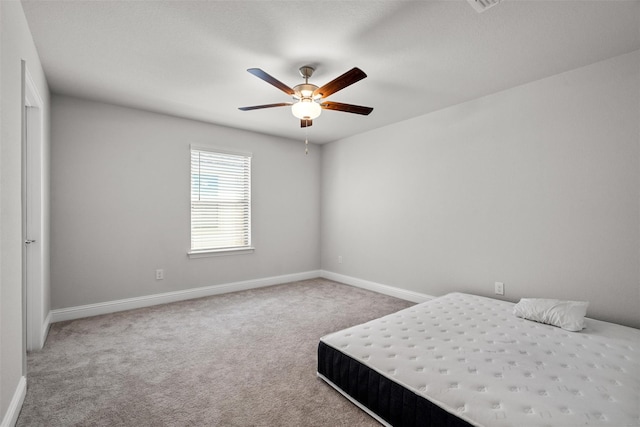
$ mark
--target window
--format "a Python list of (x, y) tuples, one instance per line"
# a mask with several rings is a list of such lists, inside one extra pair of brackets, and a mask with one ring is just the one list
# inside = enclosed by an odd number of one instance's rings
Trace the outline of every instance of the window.
[(191, 147), (191, 249), (190, 254), (217, 253), (232, 251), (252, 251), (250, 219), (251, 205), (250, 201), (251, 165), (251, 154), (235, 154)]

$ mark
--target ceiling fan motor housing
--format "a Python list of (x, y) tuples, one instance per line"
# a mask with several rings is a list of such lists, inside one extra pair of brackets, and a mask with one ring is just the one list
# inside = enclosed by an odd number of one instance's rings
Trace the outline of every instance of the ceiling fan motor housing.
[(320, 95), (313, 96), (314, 91), (318, 89), (318, 86), (307, 83), (296, 85), (293, 89), (295, 93), (293, 94), (294, 99), (316, 99), (320, 98)]

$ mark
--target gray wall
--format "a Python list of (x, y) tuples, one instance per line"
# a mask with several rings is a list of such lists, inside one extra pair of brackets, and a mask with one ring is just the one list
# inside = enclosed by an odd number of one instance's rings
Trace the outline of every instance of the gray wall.
[[(22, 92), (21, 61), (25, 60), (43, 101), (44, 133), (44, 165), (48, 165), (49, 127), (49, 90), (41, 66), (20, 2), (2, 0), (0, 4), (0, 62), (1, 66), (0, 77), (0, 422), (4, 418), (22, 375), (25, 356), (23, 343), (22, 276), (22, 204), (21, 199), (22, 153)], [(45, 298), (48, 291), (48, 224), (45, 219), (43, 234), (40, 239), (45, 257)], [(48, 188), (43, 188), (45, 215), (48, 210)]]
[(504, 281), (507, 300), (516, 301), (521, 297), (541, 297), (586, 300), (591, 303), (588, 316), (640, 327), (640, 51), (628, 54), (323, 146), (321, 236), (322, 269), (345, 275), (437, 296), (456, 290), (493, 297), (494, 281)]
[[(52, 208), (52, 267), (51, 306), (55, 309), (233, 282), (315, 270), (319, 268), (319, 220), (320, 150), (314, 145), (306, 156), (303, 142), (287, 140), (144, 111), (61, 96), (52, 96)], [(191, 259), (186, 256), (190, 246), (190, 147), (191, 143), (252, 152), (252, 233), (255, 252), (251, 254)], [(165, 279), (157, 282), (154, 271), (159, 268), (164, 268)]]

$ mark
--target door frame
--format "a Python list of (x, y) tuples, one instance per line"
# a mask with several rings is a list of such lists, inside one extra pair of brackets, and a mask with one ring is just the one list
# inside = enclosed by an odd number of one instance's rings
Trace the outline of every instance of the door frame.
[[(30, 239), (35, 240), (33, 244), (23, 244), (23, 342), (25, 350), (38, 350), (43, 347), (47, 331), (45, 309), (44, 268), (45, 242), (44, 212), (45, 202), (43, 197), (44, 193), (43, 130), (44, 123), (43, 116), (43, 102), (25, 61), (22, 61), (23, 94), (22, 117), (22, 191), (23, 243)], [(26, 357), (23, 366), (23, 370), (26, 374)]]

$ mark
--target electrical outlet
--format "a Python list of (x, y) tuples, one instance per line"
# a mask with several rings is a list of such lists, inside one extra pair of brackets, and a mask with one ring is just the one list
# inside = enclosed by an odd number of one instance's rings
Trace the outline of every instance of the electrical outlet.
[(341, 264), (342, 264), (343, 260), (342, 256), (340, 254), (338, 257), (338, 263)]
[(163, 280), (164, 278), (164, 273), (163, 269), (157, 269), (156, 272), (156, 280)]
[(504, 295), (504, 283), (502, 282), (495, 282), (495, 294), (500, 295)]

